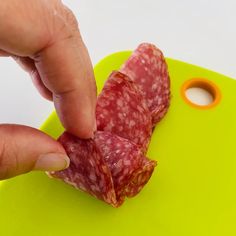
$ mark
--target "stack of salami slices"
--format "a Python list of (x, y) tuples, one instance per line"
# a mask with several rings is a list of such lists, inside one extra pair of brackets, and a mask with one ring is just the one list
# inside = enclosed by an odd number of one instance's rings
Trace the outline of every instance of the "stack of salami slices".
[(74, 136), (66, 132), (61, 135), (59, 141), (64, 147), (71, 161), (69, 168), (62, 171), (50, 173), (52, 177), (58, 178), (69, 184), (98, 198), (115, 207), (120, 206), (124, 201), (126, 197), (132, 197), (139, 193), (150, 178), (156, 165), (156, 161), (148, 159), (145, 155), (150, 141), (153, 129), (157, 123), (161, 120), (168, 110), (170, 98), (170, 82), (166, 63), (162, 52), (152, 44), (143, 43), (135, 50), (131, 56), (119, 71), (113, 71), (107, 80), (101, 93), (98, 98), (96, 110), (97, 130), (93, 139), (84, 140)]

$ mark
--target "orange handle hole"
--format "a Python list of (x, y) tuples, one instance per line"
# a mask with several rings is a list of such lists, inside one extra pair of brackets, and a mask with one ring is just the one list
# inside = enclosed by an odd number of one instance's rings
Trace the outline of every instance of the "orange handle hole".
[[(219, 89), (212, 81), (202, 78), (192, 78), (194, 79), (187, 80), (183, 85), (181, 89), (181, 93), (182, 97), (186, 103), (196, 108), (203, 109), (209, 109), (214, 107), (219, 104), (219, 103), (221, 99), (221, 93)], [(191, 88), (200, 88), (205, 90), (211, 94), (213, 98), (213, 102), (207, 105), (200, 105), (196, 104), (189, 100), (186, 96), (186, 91)]]

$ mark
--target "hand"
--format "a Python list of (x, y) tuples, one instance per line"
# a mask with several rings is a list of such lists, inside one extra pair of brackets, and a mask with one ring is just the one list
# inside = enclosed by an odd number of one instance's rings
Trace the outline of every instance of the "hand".
[[(95, 117), (96, 87), (91, 62), (86, 48), (80, 35), (77, 22), (72, 12), (62, 4), (60, 0), (36, 0), (32, 1), (26, 0), (9, 0), (5, 1), (0, 1), (0, 56), (12, 56), (31, 76), (33, 82), (41, 95), (48, 99), (53, 100), (56, 110), (63, 125), (70, 132), (82, 138), (91, 138), (96, 128)], [(14, 125), (0, 125), (0, 179), (9, 178), (33, 170), (54, 171), (66, 168), (69, 164), (69, 160), (63, 147), (57, 142), (45, 134), (35, 129), (29, 127)]]

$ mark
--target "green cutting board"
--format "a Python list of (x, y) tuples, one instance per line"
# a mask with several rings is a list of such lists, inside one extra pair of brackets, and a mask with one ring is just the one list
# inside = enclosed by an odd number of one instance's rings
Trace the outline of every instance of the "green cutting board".
[[(85, 236), (108, 235), (126, 236), (130, 235), (191, 236), (236, 235), (236, 149), (235, 137), (236, 131), (236, 81), (222, 75), (195, 66), (167, 58), (170, 73), (172, 97), (170, 110), (164, 119), (159, 123), (154, 132), (148, 153), (149, 157), (158, 161), (158, 165), (150, 181), (138, 196), (127, 200), (124, 205), (116, 209), (55, 179), (50, 179), (43, 173), (35, 172), (5, 181), (0, 183), (0, 235), (35, 236), (74, 236), (78, 235)], [(203, 109), (192, 105), (183, 98), (183, 89), (189, 86), (187, 81), (194, 78), (212, 90), (217, 99), (216, 103)], [(104, 82), (112, 70), (117, 69), (129, 56), (131, 52), (122, 52), (108, 56), (95, 67), (95, 72), (99, 92), (102, 89)], [(42, 126), (42, 130), (54, 137), (58, 136), (63, 130), (54, 112)]]

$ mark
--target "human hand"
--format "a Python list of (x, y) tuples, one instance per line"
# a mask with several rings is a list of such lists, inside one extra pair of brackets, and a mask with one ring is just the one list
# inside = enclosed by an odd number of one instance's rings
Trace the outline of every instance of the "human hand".
[[(33, 82), (41, 95), (50, 100), (53, 100), (56, 110), (63, 125), (69, 132), (82, 138), (91, 138), (96, 128), (95, 118), (96, 88), (92, 66), (87, 50), (80, 35), (77, 22), (72, 12), (62, 4), (60, 0), (36, 0), (32, 1), (26, 0), (8, 0), (6, 1), (0, 1), (0, 56), (12, 56), (31, 76)], [(16, 125), (8, 125), (2, 124), (0, 127), (0, 179), (6, 179), (33, 170), (54, 171), (66, 168), (69, 164), (69, 160), (63, 147), (57, 142), (45, 134), (35, 129), (29, 127)]]

